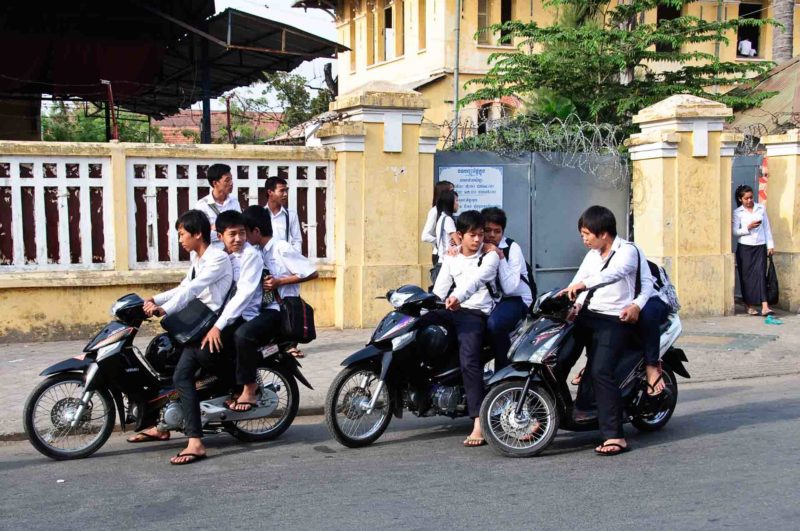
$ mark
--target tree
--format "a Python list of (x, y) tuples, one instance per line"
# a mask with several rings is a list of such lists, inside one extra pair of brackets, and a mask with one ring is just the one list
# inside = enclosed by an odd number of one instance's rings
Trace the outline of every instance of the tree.
[[(84, 111), (83, 106), (58, 101), (46, 112), (42, 116), (42, 140), (49, 141), (97, 142), (106, 142), (106, 137), (105, 119), (102, 107), (89, 103)], [(163, 136), (158, 128), (150, 125), (148, 121), (140, 115), (123, 111), (117, 117), (119, 140), (129, 142), (163, 142)]]
[(795, 4), (795, 0), (773, 0), (774, 17), (776, 21), (780, 26), (773, 27), (773, 60), (778, 64), (791, 60), (793, 56), (793, 28)]
[[(746, 25), (760, 26), (773, 21), (757, 19), (734, 19), (726, 21), (706, 21), (692, 16), (684, 16), (651, 24), (643, 23), (645, 13), (663, 5), (679, 8), (690, 2), (683, 0), (633, 0), (613, 6), (590, 0), (549, 0), (546, 5), (571, 12), (576, 22), (567, 24), (562, 21), (548, 27), (540, 27), (536, 22), (513, 21), (491, 27), (491, 31), (501, 33), (507, 42), (517, 42), (517, 51), (493, 54), (490, 58), (491, 68), (486, 76), (469, 82), (479, 88), (464, 98), (461, 103), (507, 96), (533, 94), (543, 89), (571, 102), (580, 118), (594, 123), (629, 124), (633, 115), (641, 109), (674, 94), (687, 93), (714, 99), (735, 108), (755, 106), (772, 94), (763, 93), (751, 94), (716, 92), (714, 88), (739, 86), (754, 76), (767, 72), (773, 64), (758, 62), (722, 62), (712, 53), (703, 51), (697, 46), (728, 42), (726, 34)], [(661, 70), (655, 66), (668, 64), (679, 66)]]

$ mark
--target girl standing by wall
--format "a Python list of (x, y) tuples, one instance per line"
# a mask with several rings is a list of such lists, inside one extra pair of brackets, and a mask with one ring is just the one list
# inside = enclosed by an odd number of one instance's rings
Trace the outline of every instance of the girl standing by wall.
[[(736, 188), (735, 194), (738, 207), (733, 213), (733, 233), (737, 238), (736, 261), (743, 299), (749, 315), (773, 315), (774, 313), (769, 307), (767, 300), (767, 284), (766, 280), (767, 264), (767, 257), (772, 255), (774, 251), (774, 243), (766, 210), (763, 205), (755, 203), (753, 189), (745, 184)], [(756, 308), (760, 305), (761, 311)]]

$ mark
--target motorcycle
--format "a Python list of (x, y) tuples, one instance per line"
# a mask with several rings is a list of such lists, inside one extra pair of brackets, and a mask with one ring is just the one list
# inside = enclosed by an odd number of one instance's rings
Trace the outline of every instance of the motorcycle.
[[(86, 345), (82, 354), (51, 366), (39, 375), (48, 377), (35, 387), (26, 401), (23, 417), (25, 431), (31, 443), (39, 452), (52, 459), (63, 460), (87, 457), (102, 447), (114, 429), (115, 415), (119, 414), (122, 431), (131, 423), (135, 432), (154, 425), (160, 430), (183, 430), (184, 414), (172, 381), (172, 375), (182, 350), (166, 333), (153, 337), (144, 354), (132, 343), (140, 327), (147, 318), (143, 309), (144, 302), (137, 294), (128, 294), (116, 301), (111, 310), (114, 319)], [(245, 412), (235, 412), (226, 408), (225, 403), (230, 397), (231, 380), (200, 370), (197, 383), (204, 431), (210, 433), (228, 432), (241, 441), (266, 441), (279, 436), (291, 425), (298, 411), (299, 399), (297, 380), (307, 387), (312, 388), (299, 370), (300, 364), (278, 344), (269, 344), (261, 348), (262, 359), (257, 372), (260, 393), (257, 407)]]
[[(405, 408), (420, 417), (439, 415), (455, 418), (467, 416), (466, 395), (462, 384), (457, 343), (453, 333), (442, 326), (426, 323), (423, 317), (429, 311), (445, 307), (439, 298), (417, 286), (406, 285), (387, 293), (386, 298), (394, 308), (378, 325), (366, 347), (351, 355), (340, 364), (345, 367), (337, 376), (329, 388), (325, 403), (325, 417), (327, 426), (333, 437), (342, 445), (353, 448), (366, 446), (377, 440), (387, 428), (393, 415), (401, 419)], [(482, 349), (482, 362), (486, 362), (492, 357), (489, 347)]]
[[(502, 455), (513, 457), (530, 457), (538, 454), (549, 446), (559, 429), (571, 431), (589, 431), (598, 429), (596, 414), (575, 418), (569, 388), (555, 375), (559, 350), (564, 347), (574, 330), (574, 320), (570, 314), (572, 304), (566, 296), (556, 296), (559, 291), (555, 290), (541, 296), (534, 305), (534, 320), (516, 330), (509, 353), (510, 365), (494, 374), (488, 383), (491, 387), (482, 403), (480, 415), (482, 431), (490, 447)], [(686, 378), (691, 378), (683, 363), (687, 361), (685, 353), (673, 345), (683, 330), (678, 314), (671, 314), (661, 329), (660, 351), (665, 389), (656, 397), (647, 396), (647, 378), (641, 349), (634, 345), (624, 351), (616, 372), (624, 407), (623, 420), (630, 423), (641, 431), (658, 431), (668, 423), (677, 404), (678, 392), (676, 374)], [(588, 370), (580, 385), (589, 385)]]

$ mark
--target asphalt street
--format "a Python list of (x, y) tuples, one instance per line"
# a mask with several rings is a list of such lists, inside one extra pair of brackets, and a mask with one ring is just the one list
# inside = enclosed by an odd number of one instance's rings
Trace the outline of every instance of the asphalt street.
[(524, 460), (499, 457), (486, 447), (469, 450), (460, 446), (470, 424), (465, 420), (396, 418), (383, 438), (370, 448), (348, 450), (331, 439), (319, 418), (305, 417), (274, 442), (247, 446), (224, 434), (208, 438), (210, 459), (185, 467), (170, 466), (166, 460), (183, 447), (183, 440), (132, 446), (116, 432), (104, 448), (87, 460), (53, 462), (36, 453), (25, 441), (0, 443), (0, 529), (238, 529), (513, 528), (536, 529), (797, 529), (800, 525), (800, 488), (796, 477), (800, 469), (800, 375), (683, 385), (677, 410), (668, 427), (656, 434), (640, 434), (628, 427), (633, 452), (612, 458), (595, 456), (597, 433), (561, 433), (543, 456)]

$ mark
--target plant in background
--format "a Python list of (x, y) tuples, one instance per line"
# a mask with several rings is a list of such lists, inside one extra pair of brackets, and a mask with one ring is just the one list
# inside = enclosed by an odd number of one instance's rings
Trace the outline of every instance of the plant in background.
[[(102, 107), (92, 104), (87, 104), (85, 108), (81, 105), (58, 101), (46, 111), (42, 113), (42, 139), (46, 141), (101, 142), (106, 142), (106, 131), (105, 120)], [(163, 136), (158, 127), (151, 125), (145, 116), (123, 111), (118, 114), (117, 121), (120, 141), (129, 142), (163, 142)]]

